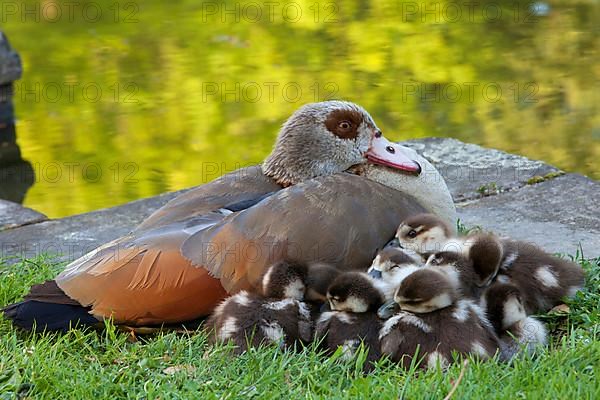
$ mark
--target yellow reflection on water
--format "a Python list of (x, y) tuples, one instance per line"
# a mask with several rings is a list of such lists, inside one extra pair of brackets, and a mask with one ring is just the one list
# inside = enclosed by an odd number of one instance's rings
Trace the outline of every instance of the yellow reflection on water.
[[(543, 6), (532, 14), (529, 0), (500, 6), (498, 2), (478, 2), (479, 6), (468, 10), (462, 2), (331, 1), (288, 1), (269, 6), (260, 2), (198, 2), (189, 0), (167, 5), (157, 1), (123, 3), (81, 2), (70, 16), (64, 2), (17, 2), (18, 12), (3, 15), (3, 29), (24, 60), (25, 76), (16, 85), (17, 135), (24, 157), (33, 163), (37, 180), (27, 194), (24, 204), (54, 217), (80, 213), (206, 182), (237, 167), (260, 162), (268, 153), (282, 121), (302, 104), (330, 98), (343, 98), (359, 103), (369, 110), (389, 138), (397, 140), (429, 136), (452, 137), (540, 159), (569, 171), (600, 178), (599, 37), (596, 24), (600, 17), (600, 6), (586, 1), (536, 3)], [(38, 16), (21, 12), (25, 4), (38, 9)], [(91, 12), (101, 9), (101, 18)]]

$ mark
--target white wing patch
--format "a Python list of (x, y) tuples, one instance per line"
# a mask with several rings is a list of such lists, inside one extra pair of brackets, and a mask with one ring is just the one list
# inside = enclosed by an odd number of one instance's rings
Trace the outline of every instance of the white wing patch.
[(317, 322), (317, 324), (321, 325), (329, 322), (329, 321), (336, 312), (326, 312), (322, 313)]
[(341, 322), (342, 322), (346, 324), (353, 324), (354, 322), (354, 318), (349, 314), (345, 312), (337, 312), (335, 315), (336, 318)]
[(260, 326), (261, 330), (267, 339), (274, 343), (281, 343), (284, 337), (284, 332), (282, 327), (278, 323), (274, 322), (270, 322)]
[(461, 322), (465, 322), (469, 317), (470, 313), (470, 308), (471, 304), (467, 301), (463, 300), (459, 300), (456, 304), (455, 308), (452, 314), (452, 317), (457, 320)]
[(420, 318), (413, 314), (405, 312), (401, 312), (396, 315), (400, 318), (400, 320), (403, 322), (414, 326), (426, 333), (431, 333), (433, 328), (429, 325), (424, 321)]
[(485, 358), (489, 357), (489, 354), (483, 346), (479, 341), (474, 341), (471, 346), (472, 350), (473, 353), (480, 356)]
[(536, 270), (535, 275), (536, 279), (546, 287), (558, 287), (559, 283), (557, 278), (555, 274), (552, 270), (552, 266), (546, 265), (541, 267)]
[(447, 358), (440, 353), (436, 351), (432, 351), (434, 352), (429, 353), (427, 357), (427, 368), (430, 369), (436, 368), (438, 365), (442, 368), (446, 368), (449, 364)]
[(348, 360), (352, 358), (352, 357), (355, 353), (356, 349), (359, 345), (359, 341), (357, 339), (353, 339), (351, 340), (346, 340), (341, 347), (342, 349), (342, 354), (341, 358), (344, 360)]
[(278, 301), (268, 302), (264, 304), (263, 305), (264, 308), (277, 311), (278, 310), (282, 310), (293, 305), (297, 304), (297, 302), (295, 299), (288, 298)]
[(224, 341), (232, 337), (233, 335), (238, 329), (237, 321), (235, 317), (227, 317), (221, 326), (218, 336), (220, 339)]
[(302, 302), (299, 302), (298, 305), (298, 309), (301, 316), (307, 320), (310, 320), (311, 318), (310, 310), (306, 304)]
[(304, 298), (305, 290), (305, 286), (303, 282), (299, 279), (289, 283), (285, 288), (284, 297), (290, 298), (298, 300), (302, 300)]
[(248, 295), (248, 292), (244, 291), (241, 291), (232, 297), (232, 301), (233, 301), (239, 305), (247, 307), (251, 305), (251, 300)]
[(379, 338), (380, 340), (384, 337), (388, 335), (392, 330), (400, 321), (400, 319), (401, 319), (399, 315), (395, 315), (387, 320), (386, 321), (380, 331)]

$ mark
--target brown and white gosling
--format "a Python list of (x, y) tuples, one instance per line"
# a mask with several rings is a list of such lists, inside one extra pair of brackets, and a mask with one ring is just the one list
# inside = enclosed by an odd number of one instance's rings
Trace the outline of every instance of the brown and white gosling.
[(216, 307), (213, 313), (206, 323), (205, 329), (209, 331), (209, 338), (212, 343), (219, 342), (233, 342), (235, 354), (241, 354), (250, 347), (257, 347), (262, 344), (274, 343), (283, 348), (293, 348), (301, 343), (305, 344), (312, 340), (313, 327), (310, 307), (302, 301), (305, 296), (306, 289), (307, 267), (291, 262), (281, 262), (270, 267), (262, 279), (262, 294), (250, 293), (246, 291), (242, 291), (226, 299)]
[(246, 291), (242, 291), (224, 300), (216, 309), (206, 323), (206, 328), (210, 333), (209, 339), (211, 343), (222, 342), (233, 342), (235, 354), (240, 354), (246, 351), (249, 347), (257, 347), (263, 344), (274, 343), (283, 348), (291, 348), (300, 343), (308, 343), (311, 339), (312, 327), (310, 310), (305, 303), (289, 298), (280, 300), (268, 299)]
[[(424, 274), (429, 270), (442, 274), (450, 279), (444, 284), (438, 277), (437, 281), (430, 277), (428, 282), (417, 286), (422, 292), (415, 292), (405, 291), (407, 300), (423, 298), (430, 308), (437, 306), (441, 307), (448, 298), (443, 296), (438, 296), (429, 301), (420, 293), (426, 293), (427, 288), (442, 287), (451, 282), (454, 293), (479, 303), (494, 331), (500, 337), (502, 348), (502, 358), (507, 360), (511, 358), (522, 350), (526, 353), (531, 353), (538, 348), (547, 344), (547, 332), (544, 324), (532, 317), (528, 316), (523, 305), (522, 292), (515, 285), (494, 281), (488, 285), (484, 282), (489, 282), (491, 276), (495, 274), (502, 259), (502, 246), (492, 235), (480, 235), (468, 249), (467, 255), (450, 251), (441, 252), (431, 255), (424, 269), (415, 274)], [(410, 275), (404, 282), (408, 281), (414, 276)]]
[[(580, 266), (572, 262), (550, 255), (534, 245), (525, 242), (479, 234), (462, 237), (453, 237), (447, 224), (439, 218), (431, 214), (422, 214), (409, 218), (399, 225), (396, 236), (402, 247), (409, 248), (420, 253), (425, 253), (433, 251), (452, 251), (465, 254), (472, 245), (478, 242), (481, 248), (488, 242), (490, 246), (495, 247), (494, 240), (501, 244), (502, 254), (497, 273), (491, 283), (499, 283), (512, 285), (520, 291), (522, 304), (527, 315), (548, 311), (553, 307), (561, 303), (564, 297), (571, 297), (584, 286), (584, 273)], [(490, 304), (487, 308), (491, 310), (498, 306)], [(502, 301), (497, 298), (486, 301)]]
[(337, 277), (327, 291), (330, 310), (322, 313), (316, 324), (315, 335), (315, 340), (320, 341), (320, 346), (331, 354), (341, 347), (345, 358), (349, 358), (353, 356), (362, 342), (367, 353), (364, 369), (367, 372), (371, 370), (374, 362), (380, 358), (379, 333), (382, 323), (375, 312), (384, 303), (384, 295), (376, 286), (374, 280), (366, 274), (359, 272), (347, 272)]
[(473, 294), (482, 278), (476, 271), (471, 263), (465, 264), (461, 267), (447, 266), (427, 266), (415, 271), (404, 278), (396, 290), (393, 299), (380, 308), (378, 313), (381, 318), (387, 318), (380, 332), (381, 353), (408, 369), (414, 363), (422, 368), (447, 367), (452, 360), (453, 351), (463, 356), (471, 354), (487, 359), (502, 351), (503, 346), (484, 313), (475, 300)]
[[(421, 313), (429, 312), (449, 306), (460, 298), (467, 298), (477, 302), (483, 289), (496, 274), (502, 254), (502, 249), (500, 244), (494, 241), (485, 241), (482, 235), (481, 240), (470, 247), (466, 253), (443, 252), (433, 253), (424, 265), (417, 263), (400, 248), (385, 249), (387, 253), (394, 253), (393, 257), (380, 257), (379, 262), (374, 261), (370, 270), (371, 276), (379, 278), (394, 287), (394, 299), (400, 294), (406, 293), (406, 302), (400, 297), (398, 304), (406, 311)], [(417, 280), (418, 286), (411, 283)], [(391, 261), (380, 261), (387, 258)]]

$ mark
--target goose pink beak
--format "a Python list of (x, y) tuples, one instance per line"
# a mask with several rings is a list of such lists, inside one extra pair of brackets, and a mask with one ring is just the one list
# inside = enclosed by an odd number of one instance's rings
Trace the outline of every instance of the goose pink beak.
[(386, 166), (392, 168), (412, 173), (418, 175), (421, 173), (421, 166), (414, 160), (411, 157), (407, 151), (407, 148), (389, 141), (383, 135), (375, 135), (371, 143), (371, 146), (366, 154), (368, 160), (372, 163)]

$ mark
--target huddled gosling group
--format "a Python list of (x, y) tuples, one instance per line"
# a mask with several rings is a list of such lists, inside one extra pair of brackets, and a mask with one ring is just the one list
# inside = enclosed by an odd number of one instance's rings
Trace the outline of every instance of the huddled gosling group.
[(533, 245), (484, 233), (456, 236), (447, 224), (432, 214), (420, 214), (400, 223), (394, 240), (378, 252), (367, 271), (345, 272), (326, 264), (303, 265), (290, 261), (281, 261), (269, 267), (262, 277), (261, 284), (253, 293), (242, 291), (224, 300), (216, 309), (205, 325), (212, 342), (231, 342), (238, 354), (262, 344), (274, 343), (284, 349), (294, 349), (314, 341), (330, 355), (341, 348), (342, 356), (352, 357), (361, 344), (367, 353), (365, 371), (371, 370), (375, 361), (384, 356), (406, 368), (415, 365), (424, 368), (448, 367), (454, 356), (473, 355), (482, 359), (495, 358), (509, 360), (521, 353), (531, 353), (547, 344), (547, 332), (544, 324), (531, 315), (545, 312), (562, 303), (565, 297), (571, 297), (584, 286), (584, 272), (579, 265), (548, 254)]

